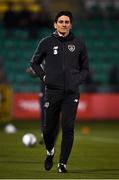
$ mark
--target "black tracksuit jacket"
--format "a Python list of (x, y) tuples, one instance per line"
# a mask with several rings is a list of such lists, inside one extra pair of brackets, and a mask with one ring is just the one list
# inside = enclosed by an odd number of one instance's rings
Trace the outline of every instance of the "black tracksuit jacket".
[[(40, 41), (38, 45), (30, 63), (30, 65), (33, 69), (38, 77), (39, 77), (42, 81), (45, 74), (46, 76), (46, 80), (45, 85), (46, 83), (47, 88), (54, 89), (59, 89), (63, 90), (67, 92), (75, 92), (78, 90), (78, 86), (83, 83), (84, 83), (88, 74), (89, 68), (88, 61), (88, 57), (86, 48), (84, 44), (80, 39), (75, 37), (70, 31), (70, 33), (67, 37), (63, 37), (59, 36), (55, 31), (52, 35), (45, 38)], [(41, 64), (42, 64), (43, 60), (45, 60), (45, 64), (43, 69)]]

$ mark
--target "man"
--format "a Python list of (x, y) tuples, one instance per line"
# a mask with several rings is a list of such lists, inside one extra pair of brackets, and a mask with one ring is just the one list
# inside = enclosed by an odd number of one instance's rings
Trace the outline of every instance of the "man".
[[(46, 170), (50, 170), (53, 165), (53, 159), (55, 152), (55, 148), (54, 150), (56, 135), (55, 130), (56, 130), (61, 116), (62, 138), (61, 147), (61, 151), (58, 166), (58, 172), (63, 173), (67, 172), (66, 166), (72, 148), (74, 136), (74, 123), (76, 115), (79, 98), (79, 84), (83, 83), (87, 76), (89, 70), (87, 53), (85, 45), (79, 39), (75, 37), (71, 31), (72, 25), (72, 13), (68, 11), (61, 11), (56, 15), (54, 23), (54, 27), (56, 30), (53, 34), (47, 37), (40, 41), (36, 50), (30, 63), (30, 67), (27, 72), (35, 74), (45, 83), (45, 102), (44, 106), (45, 110), (45, 120), (43, 130), (43, 135), (47, 152), (47, 154), (44, 165)], [(43, 71), (41, 64), (44, 59), (45, 61), (45, 66)]]

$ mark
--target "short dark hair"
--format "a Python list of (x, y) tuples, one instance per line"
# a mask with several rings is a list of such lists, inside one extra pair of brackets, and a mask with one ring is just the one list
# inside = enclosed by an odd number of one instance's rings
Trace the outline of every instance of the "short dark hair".
[(53, 21), (57, 22), (59, 17), (64, 16), (62, 15), (67, 16), (68, 16), (71, 22), (73, 21), (73, 17), (71, 12), (69, 11), (61, 11), (57, 13), (55, 17), (55, 20)]

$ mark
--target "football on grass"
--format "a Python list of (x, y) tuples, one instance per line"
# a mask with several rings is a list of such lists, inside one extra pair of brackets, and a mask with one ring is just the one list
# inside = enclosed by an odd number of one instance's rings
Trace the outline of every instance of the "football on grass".
[(37, 141), (37, 139), (35, 135), (31, 133), (29, 133), (25, 134), (22, 138), (22, 141), (25, 146), (28, 147), (32, 147), (36, 145)]
[(17, 129), (16, 128), (13, 124), (7, 124), (4, 129), (4, 132), (8, 134), (12, 134), (16, 133)]

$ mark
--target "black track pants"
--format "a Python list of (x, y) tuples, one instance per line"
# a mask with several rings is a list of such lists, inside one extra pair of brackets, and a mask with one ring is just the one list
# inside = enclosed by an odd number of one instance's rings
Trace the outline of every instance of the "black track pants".
[(45, 110), (45, 115), (44, 128), (43, 132), (46, 148), (49, 152), (54, 147), (56, 138), (58, 133), (60, 117), (61, 117), (62, 136), (61, 149), (60, 158), (59, 162), (66, 164), (72, 148), (74, 136), (74, 123), (77, 110), (77, 108), (79, 100), (79, 94), (77, 93), (73, 93), (67, 94), (60, 90), (54, 90), (48, 89), (46, 90), (45, 101), (45, 106), (44, 104)]

